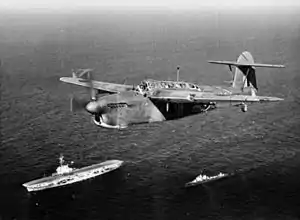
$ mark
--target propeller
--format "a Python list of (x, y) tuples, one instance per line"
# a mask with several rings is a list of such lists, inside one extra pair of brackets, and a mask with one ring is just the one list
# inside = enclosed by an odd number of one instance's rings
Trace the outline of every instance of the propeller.
[(70, 110), (71, 112), (86, 111), (94, 115), (99, 115), (107, 113), (108, 109), (108, 108), (104, 106), (100, 106), (98, 102), (93, 100), (92, 101), (88, 100), (80, 99), (73, 97), (71, 97), (70, 104)]
[(93, 114), (97, 113), (98, 106), (96, 100), (97, 102), (96, 90), (94, 89), (93, 78), (91, 72), (88, 72), (86, 76), (87, 82), (89, 84), (90, 100), (85, 100), (77, 98), (72, 96), (70, 102), (70, 108), (71, 112), (82, 111), (80, 110), (85, 110)]
[(96, 101), (97, 97), (96, 96), (96, 89), (95, 91), (93, 81), (93, 77), (91, 73), (92, 72), (88, 72), (87, 74), (87, 78), (90, 90), (90, 94), (91, 100)]
[(71, 112), (75, 112), (79, 111), (86, 110), (86, 108), (87, 104), (91, 101), (87, 100), (79, 99), (72, 96), (70, 100), (70, 110)]
[(71, 112), (85, 111), (93, 115), (94, 119), (94, 124), (96, 121), (99, 125), (103, 119), (102, 118), (102, 114), (103, 114), (107, 113), (108, 109), (106, 106), (101, 106), (101, 101), (97, 100), (97, 91), (94, 86), (92, 73), (87, 71), (85, 79), (88, 86), (90, 97), (89, 99), (82, 99), (72, 96), (70, 100), (70, 108)]

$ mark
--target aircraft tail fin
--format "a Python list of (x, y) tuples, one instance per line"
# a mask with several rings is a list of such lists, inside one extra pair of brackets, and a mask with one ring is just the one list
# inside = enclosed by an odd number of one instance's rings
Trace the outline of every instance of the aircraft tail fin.
[(232, 86), (233, 88), (242, 89), (242, 90), (246, 87), (251, 87), (251, 86), (257, 90), (258, 90), (257, 84), (255, 71), (255, 67), (251, 65), (255, 64), (254, 63), (254, 60), (252, 56), (249, 52), (244, 52), (238, 57), (237, 62), (237, 64), (246, 64), (246, 66), (236, 65), (233, 81)]
[(280, 68), (284, 68), (284, 65), (265, 64), (255, 63), (253, 58), (250, 52), (246, 51), (244, 51), (238, 58), (236, 62), (230, 61), (208, 61), (209, 63), (218, 64), (228, 65), (231, 71), (232, 71), (232, 66), (236, 67), (232, 82), (232, 87), (243, 91), (245, 89), (243, 88), (248, 88), (250, 87), (252, 92), (256, 92), (252, 89), (258, 90), (258, 88), (256, 78), (256, 73), (255, 75), (256, 70), (255, 67), (259, 67)]

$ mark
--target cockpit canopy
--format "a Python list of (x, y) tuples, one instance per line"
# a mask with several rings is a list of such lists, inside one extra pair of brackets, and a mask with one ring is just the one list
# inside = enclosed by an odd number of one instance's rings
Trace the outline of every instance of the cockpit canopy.
[(138, 88), (144, 92), (150, 91), (154, 89), (176, 89), (181, 90), (179, 89), (186, 90), (194, 90), (201, 91), (201, 89), (198, 85), (190, 83), (185, 82), (169, 81), (161, 81), (149, 79), (148, 80), (144, 80), (139, 84)]

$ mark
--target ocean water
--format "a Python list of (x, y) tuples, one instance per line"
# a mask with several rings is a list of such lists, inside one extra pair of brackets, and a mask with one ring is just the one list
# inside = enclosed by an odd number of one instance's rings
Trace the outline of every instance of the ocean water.
[[(0, 14), (1, 98), (0, 196), (0, 219), (192, 219), (300, 219), (300, 153), (300, 96), (299, 53), (300, 45), (300, 10), (285, 8), (280, 10), (221, 11), (218, 21), (215, 11), (174, 12), (166, 11), (79, 11), (71, 13), (44, 13), (6, 12)], [(92, 124), (89, 115), (83, 112), (74, 114), (69, 111), (69, 99), (72, 93), (81, 97), (89, 97), (86, 89), (61, 83), (58, 77), (71, 75), (71, 69), (91, 67), (96, 70), (94, 77), (99, 80), (119, 83), (136, 84), (147, 77), (157, 79), (176, 79), (176, 66), (181, 65), (181, 79), (201, 84), (214, 85), (225, 85), (224, 80), (230, 80), (230, 74), (227, 67), (209, 64), (205, 60), (235, 60), (244, 49), (250, 51), (257, 62), (286, 64), (286, 69), (257, 69), (259, 94), (284, 98), (284, 102), (250, 105), (247, 113), (243, 113), (237, 108), (224, 108), (178, 120), (132, 126), (125, 130), (109, 130), (100, 128)], [(109, 159), (119, 159), (125, 161), (125, 165), (114, 172), (89, 180), (68, 186), (29, 194), (21, 184), (53, 172), (58, 164), (57, 158), (61, 153), (78, 167), (94, 164)], [(202, 171), (208, 174), (237, 171), (237, 175), (230, 178), (204, 185), (185, 189), (184, 184), (193, 179)]]

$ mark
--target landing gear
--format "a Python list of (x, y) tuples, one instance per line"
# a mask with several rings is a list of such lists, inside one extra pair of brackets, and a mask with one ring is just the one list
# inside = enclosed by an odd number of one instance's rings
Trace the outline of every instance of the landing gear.
[(243, 112), (247, 112), (247, 104), (243, 103), (241, 105), (241, 111)]
[(209, 103), (194, 105), (192, 111), (194, 113), (205, 113), (216, 108), (216, 104), (211, 102)]
[(216, 108), (216, 103), (212, 102), (208, 103), (210, 104), (204, 104), (203, 107), (202, 112), (206, 113), (208, 110), (212, 110)]
[(202, 107), (201, 112), (206, 113), (211, 107), (212, 106), (208, 104), (204, 104)]

